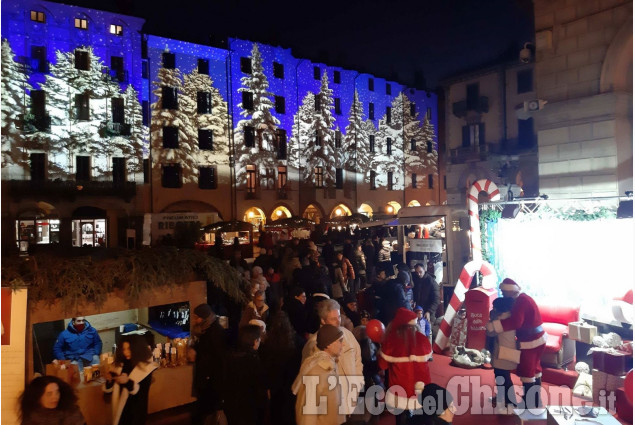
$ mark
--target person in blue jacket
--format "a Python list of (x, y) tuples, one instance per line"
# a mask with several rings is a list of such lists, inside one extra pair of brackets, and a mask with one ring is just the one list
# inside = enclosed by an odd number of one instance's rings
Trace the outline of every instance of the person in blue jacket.
[(53, 352), (55, 359), (64, 360), (70, 360), (74, 363), (77, 363), (81, 373), (84, 366), (99, 364), (99, 358), (102, 348), (102, 341), (96, 329), (83, 317), (74, 317), (68, 325), (67, 329), (60, 333), (53, 348)]

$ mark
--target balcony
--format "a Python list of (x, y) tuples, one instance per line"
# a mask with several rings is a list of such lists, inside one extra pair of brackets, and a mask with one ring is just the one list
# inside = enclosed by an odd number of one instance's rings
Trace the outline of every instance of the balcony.
[(247, 200), (251, 200), (260, 199), (259, 192), (254, 189), (247, 189), (247, 191), (245, 193), (245, 199)]
[(79, 198), (94, 196), (102, 197), (106, 196), (123, 198), (122, 199), (129, 203), (136, 195), (136, 182), (92, 181), (88, 181), (78, 182), (74, 180), (61, 180), (57, 179), (50, 181), (46, 180), (42, 181), (32, 180), (8, 180), (10, 197), (17, 202), (22, 199), (26, 199), (35, 198), (39, 200), (66, 200), (73, 201)]
[(131, 132), (131, 126), (130, 124), (114, 122), (107, 121), (102, 123), (100, 130), (100, 135), (103, 137), (126, 136), (130, 136)]
[(102, 73), (104, 80), (108, 80), (122, 84), (128, 84), (129, 82), (128, 71), (124, 70), (120, 70), (112, 69), (105, 67), (102, 69)]
[(27, 113), (21, 117), (22, 119), (22, 129), (25, 134), (32, 134), (38, 132), (50, 132), (51, 126), (51, 117), (47, 114), (36, 114)]
[(469, 102), (466, 100), (452, 103), (452, 114), (458, 118), (464, 118), (470, 110), (480, 114), (483, 113), (487, 113), (489, 110), (489, 101), (488, 97), (483, 96), (479, 96), (476, 100), (476, 102)]
[(450, 163), (455, 164), (459, 164), (469, 162), (483, 161), (483, 160), (487, 159), (490, 149), (489, 144), (484, 144), (480, 145), (475, 145), (467, 147), (462, 147), (450, 149), (450, 154), (449, 159)]

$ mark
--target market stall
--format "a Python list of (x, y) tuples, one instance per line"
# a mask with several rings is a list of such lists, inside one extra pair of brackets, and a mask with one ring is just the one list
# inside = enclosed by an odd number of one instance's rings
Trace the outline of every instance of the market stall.
[(291, 238), (308, 239), (315, 224), (314, 222), (305, 218), (294, 216), (286, 218), (273, 221), (265, 225), (264, 228), (265, 232), (271, 232), (274, 242), (282, 240), (286, 240)]
[(233, 251), (237, 245), (241, 251), (243, 258), (253, 258), (253, 236), (255, 228), (252, 223), (236, 220), (224, 221), (213, 223), (202, 228), (203, 233), (202, 240), (196, 244), (196, 249), (207, 250), (218, 250), (218, 245), (222, 243), (222, 252), (225, 259), (231, 258)]

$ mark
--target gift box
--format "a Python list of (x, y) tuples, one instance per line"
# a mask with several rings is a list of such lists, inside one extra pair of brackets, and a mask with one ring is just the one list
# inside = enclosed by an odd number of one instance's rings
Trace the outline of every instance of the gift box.
[(572, 322), (568, 324), (569, 334), (570, 339), (586, 343), (591, 344), (593, 339), (597, 334), (597, 327), (581, 321), (579, 322)]
[(593, 368), (611, 375), (625, 375), (629, 370), (633, 368), (633, 357), (629, 354), (616, 351), (610, 351), (612, 352), (596, 350), (592, 352), (592, 356)]

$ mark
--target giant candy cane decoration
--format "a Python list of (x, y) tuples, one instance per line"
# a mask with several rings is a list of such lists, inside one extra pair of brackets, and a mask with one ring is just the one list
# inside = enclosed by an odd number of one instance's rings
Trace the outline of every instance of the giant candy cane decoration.
[(482, 250), (480, 236), (480, 228), (478, 212), (478, 196), (481, 191), (487, 192), (489, 201), (495, 201), (500, 199), (500, 194), (496, 185), (489, 180), (483, 179), (474, 183), (470, 189), (468, 196), (468, 212), (470, 216), (471, 238), (472, 254), (473, 260), (469, 262), (463, 267), (452, 297), (444, 315), (433, 348), (435, 352), (440, 353), (446, 348), (451, 332), (451, 323), (462, 304), (475, 272), (480, 271), (486, 281), (493, 286), (496, 280), (496, 274), (492, 265), (487, 262), (482, 260)]

